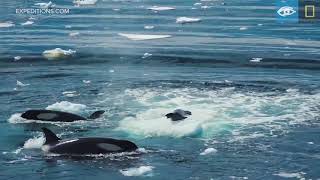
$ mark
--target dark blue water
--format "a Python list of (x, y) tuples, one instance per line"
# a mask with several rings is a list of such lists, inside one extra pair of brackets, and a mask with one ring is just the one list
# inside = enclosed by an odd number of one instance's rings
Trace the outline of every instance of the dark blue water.
[[(66, 15), (32, 15), (34, 24), (24, 26), (20, 24), (26, 22), (31, 15), (15, 13), (16, 8), (36, 8), (34, 4), (42, 1), (4, 1), (0, 5), (0, 23), (12, 20), (13, 27), (0, 27), (0, 124), (0, 179), (181, 179), (320, 179), (319, 121), (320, 117), (320, 55), (320, 24), (277, 24), (275, 18), (275, 2), (253, 0), (247, 1), (207, 1), (179, 1), (167, 0), (143, 1), (99, 0), (95, 5), (77, 7), (70, 1), (54, 1), (56, 8), (70, 8), (70, 13)], [(53, 156), (40, 150), (43, 140), (41, 127), (50, 128), (62, 138), (97, 136), (127, 139), (136, 143), (140, 148), (137, 152), (131, 153), (78, 157)], [(101, 109), (107, 110), (103, 117), (92, 121), (81, 121), (70, 123), (45, 123), (22, 120), (18, 115), (28, 109), (41, 109), (45, 108), (71, 112), (84, 116)], [(49, 60), (43, 56), (41, 52), (55, 48), (70, 49), (77, 51), (71, 57)], [(190, 110), (193, 115), (185, 121), (174, 123), (165, 118), (165, 114), (179, 108)], [(136, 41), (119, 35), (119, 33), (140, 34), (171, 35), (171, 38)], [(200, 18), (201, 22), (186, 24), (177, 24), (175, 19), (182, 16)], [(146, 9), (152, 6), (167, 6), (177, 8), (173, 10), (156, 12)], [(145, 30), (144, 26), (155, 26)], [(251, 61), (259, 57), (260, 62)], [(70, 33), (80, 33), (71, 37)], [(22, 56), (16, 61), (15, 56)]]

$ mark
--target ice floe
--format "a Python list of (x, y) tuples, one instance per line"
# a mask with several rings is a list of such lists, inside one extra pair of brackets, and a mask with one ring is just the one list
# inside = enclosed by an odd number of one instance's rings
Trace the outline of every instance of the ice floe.
[(25, 22), (20, 24), (23, 26), (25, 26), (34, 24), (34, 22), (29, 20)]
[(214, 148), (209, 148), (205, 149), (202, 153), (201, 151), (200, 155), (206, 155), (215, 153), (218, 151)]
[(63, 94), (63, 95), (67, 97), (75, 97), (81, 95), (75, 91), (66, 91), (61, 93)]
[(75, 51), (70, 49), (68, 50), (64, 50), (60, 48), (56, 48), (51, 50), (46, 50), (43, 52), (43, 56), (48, 59), (51, 60), (53, 59), (66, 58), (66, 57), (74, 55), (77, 52)]
[(176, 10), (175, 9), (177, 8), (165, 6), (154, 6), (147, 8), (148, 10), (159, 11)]
[(77, 5), (95, 5), (96, 4), (98, 0), (74, 0), (73, 3)]
[(51, 8), (55, 6), (55, 4), (54, 4), (50, 1), (47, 3), (36, 3), (33, 5), (39, 6), (39, 7), (44, 9)]
[(4, 28), (16, 26), (15, 25), (13, 22), (9, 21), (5, 22), (0, 22), (0, 28)]
[(260, 62), (264, 59), (262, 58), (253, 58), (249, 61), (252, 62), (256, 62), (254, 63)]
[(30, 85), (31, 84), (25, 84), (20, 81), (17, 80), (16, 83), (16, 85), (22, 87)]
[(152, 35), (148, 34), (150, 35), (142, 34), (132, 34), (118, 33), (118, 35), (125, 37), (131, 40), (148, 40), (159, 39), (168, 38), (172, 36), (170, 35)]
[(199, 22), (202, 20), (199, 18), (185, 17), (179, 17), (176, 19), (176, 23), (184, 24), (187, 23), (192, 23)]
[(72, 113), (79, 113), (83, 112), (86, 108), (86, 105), (81, 104), (73, 103), (66, 101), (60, 101), (62, 102), (57, 102), (53, 104), (48, 106), (48, 107), (45, 108), (48, 110), (53, 110), (64, 111)]
[(301, 179), (303, 178), (304, 180), (303, 175), (306, 173), (302, 172), (291, 173), (285, 172), (280, 172), (278, 173), (272, 175), (274, 175), (285, 178), (296, 178)]
[(130, 168), (122, 170), (120, 170), (120, 173), (124, 175), (125, 176), (139, 176), (143, 175), (147, 173), (149, 173), (155, 168), (152, 166), (139, 166), (141, 167), (134, 168)]

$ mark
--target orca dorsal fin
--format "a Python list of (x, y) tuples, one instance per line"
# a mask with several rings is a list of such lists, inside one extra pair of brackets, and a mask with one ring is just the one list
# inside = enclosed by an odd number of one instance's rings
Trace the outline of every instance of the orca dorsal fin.
[(57, 137), (55, 133), (54, 133), (50, 130), (44, 127), (43, 126), (42, 130), (44, 134), (45, 138), (45, 141), (44, 145), (48, 144), (57, 143), (60, 139), (61, 141), (61, 139)]
[(106, 112), (103, 110), (98, 110), (100, 111), (96, 111), (89, 116), (88, 119), (96, 119), (100, 117), (102, 117), (100, 116)]

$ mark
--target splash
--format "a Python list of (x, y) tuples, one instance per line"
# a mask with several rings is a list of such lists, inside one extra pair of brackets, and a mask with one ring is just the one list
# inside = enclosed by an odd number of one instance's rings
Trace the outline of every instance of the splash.
[(23, 148), (26, 149), (40, 149), (44, 143), (45, 142), (45, 138), (42, 136), (38, 136), (27, 140), (24, 144)]
[(131, 168), (123, 170), (120, 170), (121, 173), (125, 176), (139, 176), (143, 175), (147, 173), (150, 173), (153, 169), (155, 167), (151, 166), (141, 166), (137, 168)]

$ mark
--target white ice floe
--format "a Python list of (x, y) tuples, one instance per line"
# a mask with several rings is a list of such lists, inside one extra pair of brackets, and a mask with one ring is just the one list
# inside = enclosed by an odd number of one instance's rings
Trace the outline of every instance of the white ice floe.
[(15, 25), (13, 22), (9, 21), (5, 22), (0, 22), (0, 28), (4, 28), (16, 26)]
[(124, 175), (125, 176), (139, 176), (143, 175), (147, 173), (150, 173), (153, 169), (155, 167), (151, 166), (141, 166), (137, 168), (130, 168), (122, 170), (120, 170), (120, 173)]
[(69, 33), (70, 38), (71, 37), (74, 37), (80, 35), (80, 33), (78, 32), (73, 32)]
[(34, 22), (32, 21), (28, 21), (30, 20), (27, 21), (23, 23), (20, 24), (23, 26), (25, 26), (34, 24)]
[(256, 62), (254, 63), (260, 62), (264, 59), (262, 58), (253, 58), (249, 61), (252, 62)]
[(16, 56), (15, 55), (14, 60), (17, 61), (21, 60), (22, 57), (20, 56)]
[(48, 107), (45, 108), (48, 110), (53, 110), (64, 111), (72, 113), (81, 113), (86, 109), (86, 105), (81, 104), (73, 103), (66, 101), (60, 101), (62, 102), (58, 102), (48, 106)]
[(144, 53), (144, 55), (142, 57), (143, 59), (149, 57), (153, 55), (150, 53)]
[(31, 85), (29, 84), (25, 84), (20, 81), (17, 80), (16, 83), (16, 85), (22, 87)]
[(48, 59), (50, 60), (53, 59), (66, 58), (66, 57), (74, 55), (77, 52), (75, 51), (70, 49), (68, 50), (64, 50), (60, 48), (56, 48), (51, 50), (46, 50), (43, 52), (43, 56)]
[(82, 80), (83, 83), (88, 84), (92, 82), (89, 80)]
[(186, 17), (179, 17), (176, 19), (176, 23), (184, 24), (185, 23), (192, 23), (199, 22), (202, 20), (200, 18), (196, 18)]
[(159, 11), (176, 10), (174, 9), (177, 9), (173, 7), (161, 6), (154, 6), (147, 8), (148, 10)]
[(214, 148), (209, 148), (205, 149), (202, 153), (201, 151), (200, 155), (206, 155), (215, 153), (218, 151)]
[(63, 95), (67, 97), (75, 97), (81, 95), (75, 91), (66, 91), (61, 93), (63, 94)]
[(153, 26), (149, 25), (151, 26), (146, 25), (145, 27), (144, 25), (144, 29), (153, 29), (155, 27)]
[(306, 173), (302, 172), (292, 173), (284, 172), (280, 172), (276, 174), (272, 174), (274, 175), (285, 178), (295, 178), (302, 179), (304, 174)]
[(37, 136), (39, 137), (34, 137), (30, 139), (27, 140), (24, 144), (23, 148), (28, 149), (37, 149), (41, 148), (45, 141), (45, 138), (42, 136)]
[(95, 5), (96, 4), (98, 0), (74, 0), (73, 3), (77, 5)]
[(55, 4), (54, 4), (50, 1), (47, 3), (36, 3), (33, 5), (39, 6), (39, 7), (44, 9), (51, 8), (55, 6)]
[(168, 38), (172, 36), (170, 35), (154, 35), (138, 34), (131, 34), (119, 33), (118, 35), (125, 37), (131, 40), (148, 40), (159, 39)]

